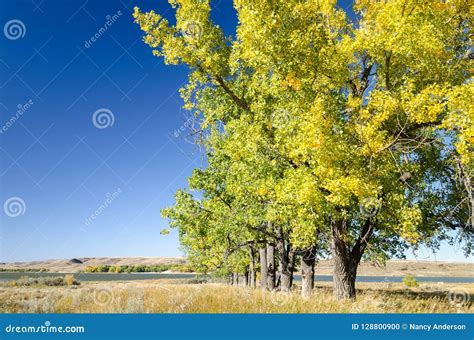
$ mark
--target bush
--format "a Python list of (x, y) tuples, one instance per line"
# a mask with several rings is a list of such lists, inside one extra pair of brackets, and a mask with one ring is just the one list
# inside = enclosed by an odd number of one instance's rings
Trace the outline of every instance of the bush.
[(87, 266), (84, 271), (84, 272), (89, 273), (91, 273), (96, 272), (96, 268), (98, 267), (91, 266)]
[(65, 285), (71, 286), (72, 285), (79, 285), (79, 283), (74, 277), (74, 275), (70, 274), (67, 275), (66, 274), (63, 280)]
[(135, 265), (134, 269), (133, 267), (133, 272), (144, 272), (146, 271), (146, 267), (142, 265)]
[(75, 279), (73, 275), (67, 275), (64, 277), (40, 277), (36, 278), (28, 277), (24, 276), (19, 279), (15, 281), (11, 281), (7, 282), (7, 286), (15, 287), (22, 286), (26, 287), (35, 286), (55, 286), (74, 285), (78, 285), (81, 283)]
[(127, 272), (125, 273), (140, 272), (163, 272), (169, 270), (180, 272), (184, 272), (189, 273), (194, 272), (193, 268), (186, 265), (171, 265), (167, 264), (155, 265), (131, 265), (113, 266), (107, 265), (91, 266), (87, 266), (83, 272), (90, 273), (99, 273), (103, 272), (116, 273), (120, 273)]
[(415, 277), (410, 274), (406, 274), (402, 280), (403, 284), (407, 287), (411, 288), (419, 286), (418, 285), (418, 283)]
[(43, 268), (4, 268), (0, 268), (0, 272), (47, 272), (50, 270)]
[(185, 265), (175, 265), (170, 268), (171, 271), (186, 273), (193, 273), (194, 271), (194, 270), (191, 266)]

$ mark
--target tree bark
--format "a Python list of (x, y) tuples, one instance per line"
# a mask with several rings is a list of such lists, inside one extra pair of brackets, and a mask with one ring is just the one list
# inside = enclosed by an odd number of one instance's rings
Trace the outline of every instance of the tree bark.
[(373, 232), (375, 226), (369, 217), (366, 221), (360, 232), (359, 236), (352, 249), (346, 240), (347, 226), (344, 220), (333, 221), (332, 226), (332, 231), (333, 241), (332, 246), (334, 266), (333, 283), (334, 281), (334, 295), (337, 300), (350, 299), (352, 300), (356, 298), (355, 282), (357, 273), (357, 269), (364, 251)]
[(243, 275), (242, 276), (242, 285), (245, 286), (249, 286), (250, 284), (249, 275), (250, 271), (249, 273), (249, 268), (248, 265), (245, 269), (245, 271)]
[(249, 277), (248, 284), (251, 288), (255, 288), (256, 286), (256, 254), (254, 248), (250, 248), (250, 256), (249, 273)]
[(293, 284), (295, 265), (296, 253), (294, 248), (289, 243), (288, 252), (288, 269), (290, 277), (290, 289), (293, 285)]
[(234, 286), (238, 286), (239, 284), (239, 275), (236, 273), (231, 274), (233, 275), (233, 279), (232, 281)]
[(301, 293), (303, 298), (309, 298), (312, 294), (314, 287), (314, 276), (315, 272), (314, 271), (316, 254), (315, 253), (315, 248), (314, 246), (305, 250), (303, 254), (302, 253), (301, 265), (302, 285), (302, 289)]
[(274, 248), (276, 248), (272, 245), (267, 245), (266, 251), (267, 265), (267, 283), (266, 285), (268, 290), (274, 290), (275, 288), (275, 269)]
[(336, 253), (334, 257), (334, 272), (333, 276), (334, 284), (334, 295), (337, 300), (352, 299), (352, 300), (356, 298), (356, 293), (355, 284), (358, 262), (356, 262), (352, 259), (348, 258), (341, 254)]
[(291, 264), (294, 258), (294, 250), (291, 246), (291, 244), (286, 245), (285, 239), (283, 236), (283, 232), (280, 227), (279, 234), (279, 238), (277, 242), (277, 249), (279, 257), (279, 268), (280, 290), (283, 292), (288, 292), (291, 290), (292, 278), (292, 271)]
[(260, 285), (261, 289), (266, 289), (267, 285), (268, 272), (267, 261), (267, 251), (266, 247), (264, 248), (260, 248), (259, 250), (260, 264)]
[(291, 273), (289, 269), (289, 264), (287, 251), (285, 248), (284, 240), (279, 240), (277, 244), (279, 255), (279, 264), (280, 284), (280, 288), (282, 292), (289, 292), (291, 287)]

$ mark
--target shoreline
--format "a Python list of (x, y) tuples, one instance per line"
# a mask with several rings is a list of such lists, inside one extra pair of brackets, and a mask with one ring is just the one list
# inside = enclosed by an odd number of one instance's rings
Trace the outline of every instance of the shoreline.
[[(33, 272), (38, 272), (42, 270), (47, 273), (64, 273), (73, 274), (85, 272), (87, 267), (114, 266), (187, 266), (187, 261), (183, 258), (147, 258), (143, 257), (111, 258), (104, 257), (96, 258), (85, 258), (24, 262), (6, 263), (0, 264), (0, 272), (15, 271), (24, 273)], [(464, 262), (434, 261), (425, 261), (403, 260), (396, 259), (387, 261), (384, 266), (379, 266), (372, 263), (364, 262), (361, 263), (358, 270), (358, 276), (393, 277), (402, 277), (408, 274), (414, 275), (417, 277), (463, 277), (474, 278), (474, 263)], [(333, 271), (333, 265), (331, 260), (319, 260), (315, 267), (315, 275), (332, 275)], [(196, 275), (196, 273), (187, 271), (181, 271), (171, 268), (162, 271), (144, 272), (131, 272), (139, 274), (187, 274)], [(105, 270), (96, 274), (106, 274)], [(295, 274), (299, 274), (299, 269), (296, 269)]]

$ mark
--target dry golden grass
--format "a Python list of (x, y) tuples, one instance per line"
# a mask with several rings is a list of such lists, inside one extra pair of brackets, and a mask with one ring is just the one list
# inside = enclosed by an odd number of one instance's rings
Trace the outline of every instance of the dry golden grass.
[(4, 313), (453, 313), (460, 312), (474, 313), (474, 307), (469, 298), (474, 292), (474, 284), (457, 284), (428, 286), (422, 285), (415, 289), (408, 289), (399, 284), (358, 284), (358, 301), (334, 301), (330, 284), (320, 285), (315, 289), (313, 297), (307, 300), (302, 299), (297, 292), (289, 294), (273, 293), (241, 287), (232, 287), (217, 283), (197, 284), (184, 284), (178, 281), (166, 280), (149, 280), (145, 281), (110, 282), (94, 283), (84, 282), (79, 286), (43, 287), (11, 287), (5, 286), (0, 288), (0, 311)]

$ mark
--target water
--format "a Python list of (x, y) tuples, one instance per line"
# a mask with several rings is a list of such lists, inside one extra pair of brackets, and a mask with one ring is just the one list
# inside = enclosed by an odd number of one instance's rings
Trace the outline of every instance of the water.
[[(113, 281), (136, 280), (159, 279), (191, 279), (196, 278), (196, 274), (190, 273), (73, 273), (75, 278), (80, 281)], [(67, 273), (30, 272), (0, 272), (0, 281), (16, 280), (25, 276), (36, 278), (37, 277), (55, 277), (67, 275)]]
[[(197, 278), (196, 274), (190, 273), (74, 273), (74, 277), (80, 281), (114, 281), (135, 280), (158, 279), (192, 279)], [(34, 277), (54, 277), (67, 275), (65, 273), (31, 272), (0, 272), (0, 282), (16, 280), (23, 276)], [(432, 282), (455, 283), (474, 283), (474, 277), (421, 277), (416, 277), (417, 282)], [(402, 282), (403, 277), (399, 276), (357, 276), (357, 282), (376, 282), (380, 283), (385, 282)], [(322, 282), (328, 282), (332, 281), (332, 275), (316, 275), (314, 280)], [(298, 281), (302, 280), (300, 275), (295, 275), (294, 280)]]

